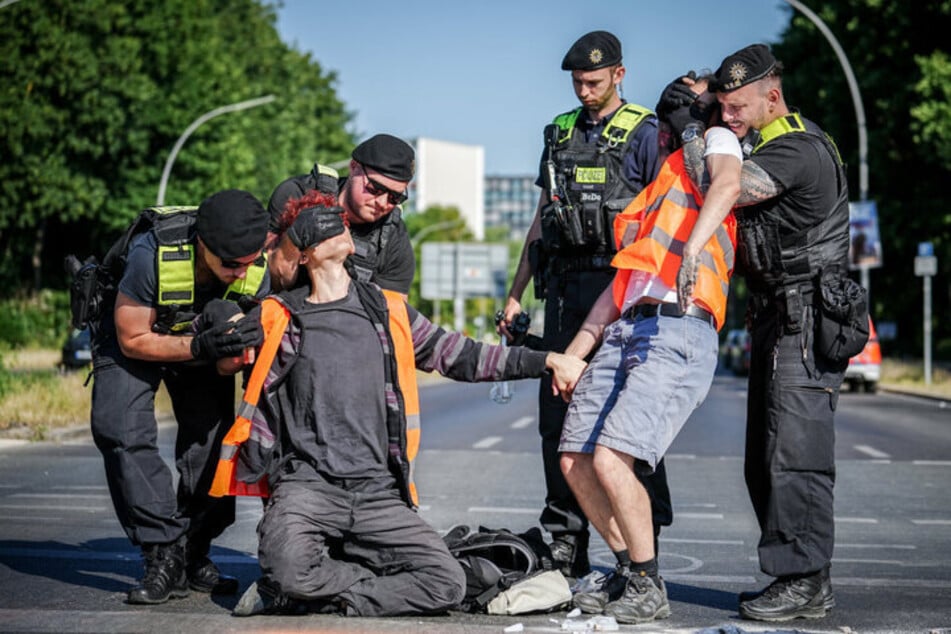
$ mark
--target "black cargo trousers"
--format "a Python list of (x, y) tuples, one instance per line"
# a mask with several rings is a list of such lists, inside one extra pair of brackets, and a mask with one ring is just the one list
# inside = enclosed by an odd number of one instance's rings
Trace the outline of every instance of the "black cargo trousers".
[(782, 305), (771, 304), (752, 312), (752, 344), (749, 378), (744, 478), (761, 531), (758, 552), (762, 572), (775, 577), (811, 574), (830, 564), (834, 541), (833, 493), (835, 477), (834, 446), (834, 415), (847, 361), (835, 362), (816, 355), (814, 341), (814, 307), (807, 306), (800, 332), (790, 332)]
[[(93, 350), (94, 370), (91, 423), (93, 438), (103, 457), (107, 481), (117, 518), (134, 545), (169, 544), (185, 534), (195, 549), (203, 550), (235, 520), (235, 501), (233, 497), (215, 498), (207, 495), (217, 466), (222, 440), (234, 419), (234, 377), (218, 376), (214, 365), (165, 364), (129, 359), (120, 351), (111, 319), (105, 318), (94, 338)], [(179, 479), (176, 493), (172, 474), (159, 452), (157, 424), (154, 407), (155, 396), (163, 380), (171, 399), (177, 426), (174, 456)]]
[[(576, 533), (587, 532), (588, 522), (564, 478), (560, 466), (558, 447), (568, 405), (561, 397), (552, 395), (550, 375), (546, 373), (539, 381), (539, 431), (542, 442), (542, 454), (546, 485), (546, 501), (539, 521), (545, 529), (553, 533)], [(547, 350), (563, 352), (579, 330), (593, 305), (604, 290), (612, 284), (616, 270), (612, 268), (598, 271), (571, 271), (548, 275), (547, 282), (543, 347)], [(672, 525), (673, 513), (664, 460), (660, 460), (653, 474), (646, 476), (638, 475), (650, 496), (655, 534), (664, 526)]]

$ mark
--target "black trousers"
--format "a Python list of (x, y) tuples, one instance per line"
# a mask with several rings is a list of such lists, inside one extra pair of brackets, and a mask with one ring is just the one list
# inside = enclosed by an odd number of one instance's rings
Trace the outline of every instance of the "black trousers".
[[(553, 533), (573, 533), (586, 532), (588, 523), (561, 472), (558, 447), (568, 403), (551, 393), (551, 377), (546, 375), (539, 381), (539, 431), (542, 443), (542, 453), (547, 493), (544, 507), (539, 521), (545, 529)], [(577, 333), (598, 297), (613, 282), (615, 269), (600, 271), (586, 271), (568, 272), (548, 278), (543, 345), (548, 350), (563, 352)], [(674, 518), (664, 461), (660, 460), (653, 474), (646, 476), (638, 475), (650, 495), (655, 533), (662, 526), (670, 526)]]
[(756, 315), (751, 328), (752, 342), (746, 437), (745, 477), (749, 495), (761, 529), (758, 553), (762, 571), (775, 577), (814, 573), (828, 565), (832, 557), (834, 538), (833, 491), (835, 477), (833, 417), (847, 361), (835, 363), (815, 355), (813, 325), (807, 321), (802, 332), (788, 334), (781, 310), (767, 308)]
[[(91, 421), (93, 438), (103, 457), (107, 481), (117, 517), (132, 543), (138, 545), (171, 543), (187, 533), (189, 542), (199, 550), (207, 550), (212, 540), (234, 521), (235, 502), (233, 497), (215, 498), (208, 495), (218, 460), (222, 438), (234, 421), (234, 378), (218, 376), (213, 365), (189, 366), (179, 363), (166, 365), (132, 359), (121, 354), (111, 324), (105, 324), (106, 329), (96, 334), (94, 346), (94, 378)], [(179, 476), (177, 490), (173, 486), (172, 473), (159, 453), (154, 405), (155, 395), (163, 381), (170, 396), (178, 426), (174, 452), (175, 466)]]
[(442, 612), (456, 606), (465, 596), (466, 576), (459, 562), (450, 554), (444, 540), (417, 513), (406, 505), (395, 488), (368, 490), (349, 490), (320, 481), (293, 481), (276, 484), (258, 528), (260, 564), (264, 575), (284, 593), (296, 599), (317, 602), (338, 598), (347, 600), (349, 616), (393, 616)]

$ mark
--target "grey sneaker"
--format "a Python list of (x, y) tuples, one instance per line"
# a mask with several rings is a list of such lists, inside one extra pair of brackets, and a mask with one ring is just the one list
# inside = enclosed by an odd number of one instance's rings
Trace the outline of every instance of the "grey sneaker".
[(739, 609), (740, 616), (746, 619), (762, 621), (777, 622), (801, 618), (815, 619), (824, 617), (836, 605), (827, 569), (809, 576), (797, 578), (778, 578), (760, 593), (746, 596), (752, 597), (740, 602)]
[(607, 604), (620, 598), (624, 593), (630, 574), (628, 567), (618, 564), (613, 571), (609, 572), (603, 579), (596, 590), (576, 593), (573, 597), (573, 605), (586, 614), (601, 614)]
[(645, 623), (658, 619), (668, 618), (671, 614), (664, 581), (660, 580), (659, 588), (650, 577), (637, 575), (629, 577), (625, 590), (620, 598), (607, 604), (604, 609), (604, 614), (614, 617), (618, 623), (633, 624)]

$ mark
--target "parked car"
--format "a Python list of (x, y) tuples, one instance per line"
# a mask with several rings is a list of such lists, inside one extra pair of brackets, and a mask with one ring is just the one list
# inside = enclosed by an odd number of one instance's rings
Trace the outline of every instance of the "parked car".
[(751, 335), (744, 329), (737, 329), (728, 331), (725, 341), (721, 350), (721, 363), (723, 368), (730, 370), (735, 374), (741, 376), (748, 376), (750, 365)]
[(62, 348), (62, 365), (64, 369), (76, 369), (84, 367), (90, 363), (92, 359), (91, 354), (91, 343), (90, 332), (88, 328), (80, 330), (73, 328)]
[(879, 341), (871, 318), (869, 318), (869, 339), (862, 351), (857, 355), (851, 358), (847, 367), (844, 380), (849, 385), (850, 391), (857, 392), (864, 391), (870, 393), (874, 393), (880, 380), (882, 356)]

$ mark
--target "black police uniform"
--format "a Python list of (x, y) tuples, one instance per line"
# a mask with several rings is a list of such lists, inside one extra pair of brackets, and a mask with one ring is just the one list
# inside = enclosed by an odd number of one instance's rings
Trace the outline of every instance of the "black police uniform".
[[(834, 541), (833, 488), (835, 477), (833, 420), (840, 387), (848, 361), (828, 359), (817, 342), (822, 287), (829, 282), (846, 277), (849, 242), (848, 188), (844, 166), (832, 141), (817, 125), (794, 112), (775, 119), (758, 131), (759, 136), (748, 158), (782, 186), (782, 193), (758, 205), (737, 208), (738, 231), (737, 270), (746, 277), (749, 290), (748, 318), (752, 339), (748, 397), (744, 479), (762, 532), (758, 547), (761, 570), (777, 578), (795, 579), (826, 572), (831, 559)], [(766, 46), (757, 43), (728, 56), (717, 71), (711, 88), (728, 94), (781, 69)], [(791, 614), (802, 607), (793, 599), (757, 606), (749, 599), (745, 609), (741, 598), (741, 613), (764, 616)], [(822, 612), (831, 606), (831, 590), (818, 590), (820, 599), (829, 599)]]
[[(573, 173), (575, 163), (588, 163), (600, 150), (612, 158), (595, 159), (607, 169), (605, 186), (593, 194), (598, 198), (592, 209), (592, 192), (574, 183), (565, 185), (567, 197), (579, 213), (601, 214), (585, 223), (586, 245), (572, 244), (570, 237), (557, 229), (550, 206), (542, 209), (542, 259), (546, 261), (542, 275), (545, 297), (544, 349), (563, 352), (576, 334), (602, 291), (613, 281), (615, 271), (609, 264), (615, 251), (612, 218), (657, 176), (659, 168), (656, 116), (649, 115), (621, 142), (607, 149), (602, 133), (618, 112), (611, 113), (595, 125), (582, 110), (574, 119), (569, 141), (552, 145), (551, 157), (559, 173)], [(540, 523), (557, 538), (566, 535), (582, 536), (579, 547), (585, 547), (588, 522), (565, 480), (560, 468), (558, 446), (568, 405), (559, 397), (551, 396), (551, 376), (541, 378), (539, 389), (539, 425), (547, 493)], [(595, 32), (580, 38), (568, 52), (562, 64), (563, 70), (593, 70), (621, 63), (620, 44), (612, 34)], [(672, 511), (664, 464), (662, 460), (652, 475), (643, 480), (651, 498), (655, 528), (672, 524)], [(546, 148), (537, 185), (546, 190), (546, 161), (550, 151)], [(598, 235), (591, 235), (590, 226), (599, 225)], [(562, 130), (561, 137), (567, 137), (569, 131)], [(587, 202), (587, 212), (581, 212)]]
[(820, 276), (843, 275), (847, 269), (849, 226), (846, 175), (833, 145), (813, 122), (791, 115), (787, 118), (794, 127), (801, 121), (804, 128), (770, 139), (754, 150), (750, 159), (783, 186), (785, 192), (764, 204), (738, 209), (739, 263), (750, 289), (751, 359), (748, 396), (745, 474), (748, 489), (761, 529), (759, 552), (761, 570), (775, 577), (803, 575), (820, 571), (830, 564), (834, 542), (833, 487), (835, 477), (833, 417), (847, 362), (824, 358), (814, 340)]
[[(208, 493), (217, 464), (221, 441), (234, 419), (234, 379), (218, 375), (214, 363), (164, 363), (128, 358), (119, 348), (113, 313), (109, 306), (96, 328), (93, 343), (94, 378), (91, 419), (93, 438), (103, 456), (108, 485), (118, 519), (130, 540), (137, 545), (170, 544), (187, 534), (190, 547), (205, 555), (212, 540), (234, 521), (234, 498), (211, 498)], [(118, 290), (143, 305), (157, 307), (158, 287), (156, 272), (157, 243), (153, 231), (134, 239)], [(159, 452), (153, 399), (163, 381), (170, 396), (176, 419), (175, 465), (179, 475), (177, 493), (171, 474)], [(200, 312), (207, 302), (223, 295), (227, 285), (217, 280), (206, 288), (196, 285), (193, 312)], [(266, 273), (256, 295), (263, 298), (270, 288)]]

